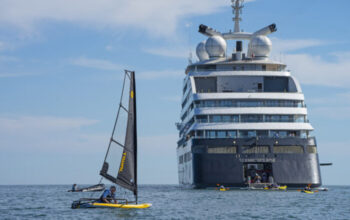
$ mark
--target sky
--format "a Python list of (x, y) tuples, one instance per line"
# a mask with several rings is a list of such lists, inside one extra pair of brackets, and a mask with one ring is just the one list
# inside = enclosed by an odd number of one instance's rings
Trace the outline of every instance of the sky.
[[(206, 38), (197, 32), (199, 24), (205, 24), (223, 32), (233, 29), (232, 14), (229, 0), (98, 0), (77, 0), (73, 1), (59, 0), (0, 0), (0, 184), (61, 184), (98, 182), (100, 170), (112, 129), (120, 96), (124, 68), (136, 71), (137, 89), (139, 152), (139, 182), (145, 184), (177, 184), (176, 142), (178, 134), (174, 124), (180, 120), (182, 83), (190, 52), (195, 62), (195, 46)], [(320, 162), (334, 162), (332, 167), (321, 167), (322, 177), (324, 185), (350, 185), (350, 177), (347, 173), (350, 154), (350, 138), (348, 125), (350, 121), (350, 31), (348, 27), (350, 2), (346, 0), (329, 1), (246, 0), (240, 28), (248, 32), (253, 32), (272, 23), (276, 23), (278, 31), (269, 36), (273, 43), (271, 58), (286, 63), (294, 76), (301, 82), (310, 119), (317, 140)], [(229, 50), (233, 48), (234, 42), (229, 42)]]

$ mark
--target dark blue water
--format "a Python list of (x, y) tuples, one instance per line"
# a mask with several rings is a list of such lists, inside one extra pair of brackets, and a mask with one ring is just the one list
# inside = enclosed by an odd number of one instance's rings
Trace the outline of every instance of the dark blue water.
[(52, 186), (0, 186), (0, 219), (350, 219), (350, 186), (330, 186), (328, 192), (321, 192), (313, 194), (306, 194), (295, 191), (249, 191), (235, 190), (223, 192), (215, 190), (203, 190), (183, 189), (174, 185), (146, 185), (139, 188), (140, 202), (153, 203), (152, 207), (148, 209), (129, 210), (125, 209), (78, 209), (72, 210), (70, 206), (72, 201), (84, 197), (89, 197), (92, 193), (71, 193), (65, 192), (71, 187), (66, 185)]

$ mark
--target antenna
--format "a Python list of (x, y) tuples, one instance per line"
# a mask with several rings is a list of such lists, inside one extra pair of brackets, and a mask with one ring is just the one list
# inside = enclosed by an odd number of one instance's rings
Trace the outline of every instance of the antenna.
[(235, 21), (234, 28), (234, 32), (240, 32), (240, 28), (239, 23), (241, 21), (240, 14), (242, 14), (242, 8), (244, 7), (243, 4), (244, 0), (231, 0), (232, 4), (232, 11), (235, 16), (233, 18), (234, 23)]
[(188, 62), (190, 66), (193, 62), (192, 59), (193, 58), (192, 51), (190, 51), (189, 53)]

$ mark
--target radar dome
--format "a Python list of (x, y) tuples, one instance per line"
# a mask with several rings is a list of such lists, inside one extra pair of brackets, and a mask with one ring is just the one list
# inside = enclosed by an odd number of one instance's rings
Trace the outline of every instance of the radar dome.
[(209, 58), (209, 56), (206, 50), (205, 45), (205, 41), (201, 42), (197, 45), (196, 51), (197, 57), (198, 57), (200, 61), (208, 60)]
[(249, 52), (249, 56), (252, 57), (252, 56), (255, 58), (264, 58), (268, 57), (272, 47), (272, 44), (269, 38), (265, 36), (259, 35), (258, 36), (254, 36), (250, 41), (249, 46), (248, 44)]
[(208, 38), (205, 45), (206, 50), (210, 58), (215, 58), (224, 57), (225, 55), (226, 50), (227, 46), (226, 41), (220, 36), (213, 36), (209, 38)]

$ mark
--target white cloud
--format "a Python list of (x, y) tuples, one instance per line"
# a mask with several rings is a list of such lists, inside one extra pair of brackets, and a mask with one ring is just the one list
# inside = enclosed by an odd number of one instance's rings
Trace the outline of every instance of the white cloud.
[(54, 152), (61, 152), (65, 151), (76, 152), (80, 150), (89, 151), (94, 151), (95, 147), (106, 143), (108, 139), (107, 135), (95, 134), (90, 134), (83, 131), (83, 128), (91, 126), (97, 123), (97, 120), (82, 118), (43, 116), (0, 116), (0, 148), (15, 151), (31, 151), (36, 150)]
[(19, 117), (0, 117), (0, 128), (3, 132), (7, 130), (10, 131), (15, 131), (19, 129), (41, 129), (46, 131), (51, 130), (63, 130), (79, 128), (83, 126), (86, 126), (94, 124), (98, 122), (97, 120), (94, 120), (82, 118), (65, 118), (61, 117), (43, 116), (21, 116)]
[(75, 65), (83, 67), (99, 69), (104, 70), (121, 70), (123, 69), (121, 65), (117, 64), (107, 60), (98, 59), (94, 59), (90, 58), (80, 57), (81, 58), (72, 59), (71, 62), (74, 66)]
[(111, 45), (106, 45), (105, 48), (107, 51), (112, 51), (113, 50), (113, 46)]
[(149, 48), (143, 49), (145, 52), (151, 54), (160, 56), (169, 57), (180, 58), (185, 59), (189, 57), (189, 53), (190, 51), (188, 48), (181, 46), (177, 47), (171, 47), (153, 48)]
[(319, 104), (326, 106), (337, 106), (341, 105), (342, 106), (346, 105), (350, 106), (350, 92), (341, 92), (343, 93), (339, 93), (335, 94), (331, 93), (316, 97), (312, 97), (312, 98), (305, 100), (308, 102), (306, 103), (318, 105)]
[(291, 70), (292, 75), (296, 76), (301, 83), (315, 85), (345, 87), (349, 87), (350, 79), (350, 52), (334, 52), (327, 54), (321, 54), (329, 57), (326, 57), (318, 55), (313, 55), (306, 53), (289, 53), (295, 51), (318, 46), (326, 45), (327, 43), (323, 41), (315, 39), (284, 39), (272, 38), (273, 47), (271, 56), (275, 57), (282, 53), (283, 55), (283, 62), (287, 64), (287, 69)]
[(0, 71), (0, 78), (10, 78), (17, 77), (30, 76), (37, 75), (39, 74), (29, 73), (6, 73), (8, 72), (1, 73)]
[(306, 48), (320, 46), (326, 44), (326, 42), (320, 40), (314, 39), (283, 39), (272, 37), (271, 36), (271, 40), (273, 44), (272, 47), (273, 53), (279, 54), (280, 53), (295, 51), (300, 49), (304, 49)]
[(184, 74), (184, 70), (161, 70), (159, 71), (141, 71), (137, 74), (137, 78), (140, 79), (150, 80), (154, 79), (167, 78), (167, 79), (174, 78), (179, 78), (184, 77), (185, 73)]
[(59, 21), (75, 23), (97, 28), (109, 27), (113, 28), (118, 27), (134, 27), (146, 30), (152, 34), (169, 36), (173, 34), (179, 20), (187, 16), (199, 15), (212, 13), (217, 11), (223, 7), (230, 7), (230, 2), (226, 0), (220, 0), (216, 1), (208, 0), (150, 0), (146, 1), (142, 0), (102, 0), (98, 1), (92, 0), (77, 0), (73, 1), (63, 0), (30, 0), (2, 0), (0, 10), (0, 23), (8, 25), (12, 25), (20, 28), (30, 30), (40, 21)]
[(330, 60), (326, 60), (320, 56), (316, 56), (308, 54), (285, 54), (285, 62), (294, 75), (299, 79), (301, 83), (316, 85), (334, 86), (343, 87), (349, 87), (350, 83), (350, 58), (345, 52), (343, 57), (341, 56), (342, 52), (338, 52), (336, 57), (333, 55), (334, 59)]
[[(3, 62), (14, 62), (19, 61), (19, 59), (15, 57), (11, 56), (0, 55), (0, 63)], [(1, 43), (0, 45), (0, 51), (1, 49)]]

